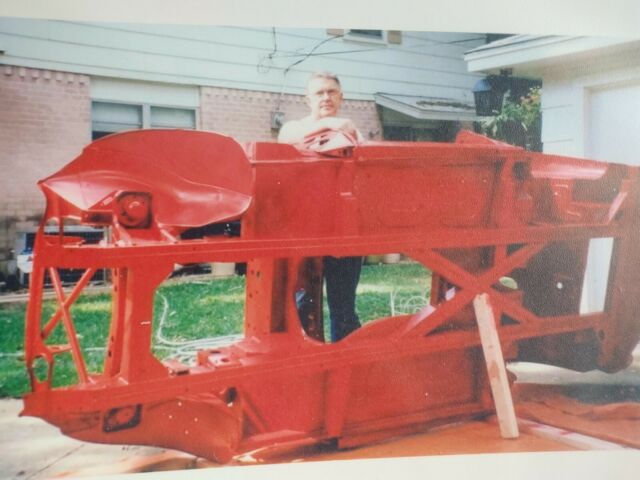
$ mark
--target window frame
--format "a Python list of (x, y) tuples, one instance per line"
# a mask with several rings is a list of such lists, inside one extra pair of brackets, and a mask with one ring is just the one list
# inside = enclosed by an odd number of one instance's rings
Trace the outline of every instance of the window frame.
[[(91, 117), (90, 121), (91, 135), (92, 141), (110, 134), (126, 131), (145, 129), (169, 129), (173, 128), (180, 129), (186, 129), (186, 127), (175, 126), (175, 127), (166, 126), (154, 127), (151, 122), (151, 109), (155, 107), (157, 108), (174, 109), (193, 112), (193, 130), (198, 130), (199, 120), (199, 109), (176, 105), (122, 101), (115, 101), (111, 99), (91, 98)], [(106, 132), (94, 129), (93, 106), (94, 103), (99, 103), (117, 105), (123, 105), (137, 107), (141, 109), (141, 124), (140, 128), (118, 130), (113, 132)], [(94, 139), (94, 132), (99, 132), (103, 134)]]
[(341, 37), (341, 40), (349, 42), (389, 46), (392, 45), (402, 45), (402, 30), (379, 30), (382, 36), (378, 38), (364, 34), (350, 33), (354, 30), (365, 30), (363, 29), (334, 29), (330, 28), (326, 30), (327, 36)]
[(361, 29), (346, 29), (346, 32), (343, 37), (344, 40), (363, 43), (383, 45), (388, 45), (388, 35), (386, 30), (376, 30), (381, 33), (380, 37), (376, 37), (364, 34), (357, 33), (353, 33), (353, 30), (363, 30)]

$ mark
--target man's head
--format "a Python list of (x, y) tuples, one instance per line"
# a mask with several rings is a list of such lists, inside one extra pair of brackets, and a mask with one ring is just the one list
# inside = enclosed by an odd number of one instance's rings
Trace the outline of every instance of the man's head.
[(306, 101), (311, 110), (311, 118), (318, 119), (337, 115), (343, 96), (339, 80), (337, 76), (328, 72), (318, 72), (311, 75), (307, 85), (307, 92)]

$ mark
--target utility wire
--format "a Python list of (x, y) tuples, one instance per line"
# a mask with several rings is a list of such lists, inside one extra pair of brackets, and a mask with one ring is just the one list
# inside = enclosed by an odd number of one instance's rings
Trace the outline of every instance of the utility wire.
[[(285, 68), (283, 72), (283, 78), (280, 93), (275, 108), (275, 112), (279, 111), (284, 93), (288, 72), (294, 67), (305, 61), (311, 57), (367, 52), (383, 50), (387, 48), (386, 43), (384, 46), (369, 48), (350, 50), (323, 52), (315, 53), (318, 48), (328, 42), (345, 36), (345, 34), (336, 35), (332, 35), (315, 44), (307, 54), (292, 53), (277, 55), (277, 45), (275, 39), (275, 28), (273, 29), (274, 39), (274, 50), (262, 58), (267, 58), (271, 64), (274, 58), (286, 58), (295, 57), (301, 55), (305, 56), (295, 61)], [(428, 42), (408, 47), (406, 49), (411, 49), (420, 48), (434, 44), (447, 45), (451, 45), (484, 39), (486, 37), (482, 36), (445, 42), (434, 40), (429, 40)]]
[[(338, 38), (346, 36), (343, 34), (338, 36), (334, 36), (324, 40), (315, 46), (313, 48), (311, 52), (307, 53), (301, 61), (305, 60), (310, 56), (314, 56), (335, 55), (357, 53), (385, 50), (388, 48), (386, 44), (378, 47), (364, 48), (349, 50), (332, 51), (316, 53), (312, 53), (316, 49), (323, 43), (333, 38)], [(484, 37), (475, 37), (467, 39), (445, 42), (434, 40), (430, 40), (426, 43), (425, 43), (404, 47), (405, 50), (420, 48), (432, 45), (451, 45), (484, 39)], [(286, 58), (299, 56), (303, 53), (284, 53), (277, 56), (277, 58)], [(288, 69), (297, 64), (296, 62), (288, 67)], [(270, 55), (270, 59), (276, 57), (275, 55)]]
[(163, 305), (158, 327), (155, 334), (156, 342), (154, 348), (170, 349), (170, 357), (174, 358), (183, 363), (193, 364), (198, 351), (215, 348), (228, 345), (242, 338), (240, 334), (212, 337), (186, 341), (177, 341), (171, 340), (165, 337), (162, 332), (166, 319), (172, 314), (168, 300), (164, 294), (157, 292), (162, 301)]
[[(273, 48), (271, 52), (263, 56), (258, 63), (257, 68), (259, 73), (266, 73), (270, 70), (273, 63), (273, 59), (278, 50), (276, 32), (276, 28), (272, 27), (273, 44)], [(263, 64), (268, 61), (268, 66)]]
[(344, 33), (340, 35), (333, 35), (319, 42), (302, 58), (294, 62), (287, 67), (283, 72), (283, 79), (281, 89), (276, 106), (276, 111), (279, 111), (286, 84), (287, 75), (291, 68), (303, 62), (309, 58), (319, 47), (328, 42), (339, 38), (344, 37)]

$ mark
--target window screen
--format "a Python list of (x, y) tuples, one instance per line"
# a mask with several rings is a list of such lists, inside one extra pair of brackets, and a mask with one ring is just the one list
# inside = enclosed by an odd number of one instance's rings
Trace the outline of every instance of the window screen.
[(143, 123), (142, 106), (135, 105), (101, 102), (92, 102), (92, 139), (96, 139), (114, 132), (143, 128)]
[(115, 132), (145, 128), (173, 128), (196, 129), (196, 114), (194, 109), (177, 108), (151, 105), (146, 104), (138, 105), (112, 102), (94, 101), (92, 105), (92, 139), (94, 140)]
[(150, 128), (174, 128), (195, 129), (195, 111), (186, 109), (150, 106)]

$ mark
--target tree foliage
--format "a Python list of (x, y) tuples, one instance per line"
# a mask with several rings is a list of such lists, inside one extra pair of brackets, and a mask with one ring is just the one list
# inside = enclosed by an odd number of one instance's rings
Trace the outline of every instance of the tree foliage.
[(503, 103), (501, 111), (483, 122), (482, 129), (486, 136), (535, 151), (540, 151), (542, 146), (541, 139), (541, 111), (540, 102), (541, 90), (538, 86), (531, 89), (528, 94), (516, 100), (509, 95)]

